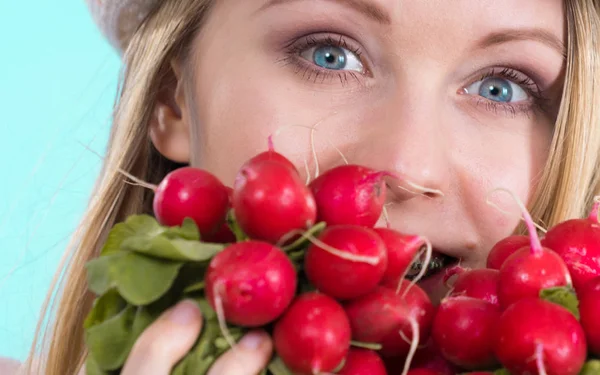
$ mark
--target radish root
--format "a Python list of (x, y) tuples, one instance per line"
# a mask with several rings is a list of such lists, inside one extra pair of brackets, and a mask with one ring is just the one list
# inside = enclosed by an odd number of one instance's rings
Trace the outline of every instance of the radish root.
[[(158, 186), (154, 184), (149, 183), (138, 178), (129, 173), (121, 168), (117, 168), (117, 171), (126, 177), (133, 181), (133, 183), (129, 182), (130, 181), (125, 181), (125, 183), (135, 186), (139, 186), (151, 190), (155, 192), (158, 188)], [(82, 146), (95, 155), (104, 161), (104, 157), (100, 154), (81, 142), (79, 142)]]
[(306, 157), (303, 158), (304, 162), (304, 166), (306, 175), (306, 179), (305, 184), (307, 185), (309, 184), (311, 179), (310, 172), (310, 171)]
[[(409, 343), (407, 344), (412, 344), (412, 341), (403, 333), (405, 332), (400, 331), (400, 335), (404, 342)], [(417, 349), (424, 349), (428, 347), (428, 345), (426, 342), (425, 344), (417, 346)]]
[(451, 287), (448, 282), (449, 282), (450, 278), (451, 278), (456, 275), (459, 275), (467, 271), (468, 271), (468, 269), (462, 268), (459, 260), (459, 264), (450, 268), (446, 270), (443, 280), (443, 284), (448, 288), (452, 288)]
[(411, 328), (413, 338), (411, 342), (411, 346), (408, 354), (406, 359), (402, 375), (407, 375), (410, 369), (411, 364), (419, 345), (419, 327), (417, 322), (413, 315), (409, 316), (409, 321)]
[(234, 339), (231, 335), (227, 327), (222, 301), (220, 293), (223, 286), (222, 282), (217, 281), (213, 287), (213, 291), (215, 302), (215, 307), (218, 323), (221, 331), (226, 341), (231, 348), (235, 355), (237, 356), (237, 349), (236, 344)]
[[(426, 273), (429, 265), (431, 261), (433, 248), (431, 242), (425, 237), (420, 236), (415, 239), (426, 245), (425, 254), (425, 259), (419, 273), (411, 282), (402, 295), (402, 298), (405, 298), (410, 289), (420, 281)], [(398, 285), (396, 291), (397, 295), (400, 291), (402, 282), (408, 271), (408, 268), (404, 274)], [(416, 260), (421, 257), (423, 253), (421, 249), (415, 257)]]
[(441, 190), (437, 189), (432, 189), (422, 186), (411, 181), (398, 173), (384, 172), (384, 176), (391, 177), (404, 182), (406, 185), (415, 190), (410, 190), (410, 189), (401, 185), (397, 185), (397, 187), (408, 192), (412, 194), (419, 195), (423, 195), (428, 198), (431, 198), (431, 195), (438, 196), (445, 196)]
[(318, 157), (316, 151), (314, 139), (314, 135), (316, 128), (316, 126), (320, 123), (316, 123), (311, 130), (310, 139), (311, 147), (311, 151), (315, 165), (315, 173), (314, 177), (315, 179), (319, 176), (320, 172), (320, 169)]
[(286, 234), (278, 243), (284, 243), (291, 238), (296, 235), (300, 235), (315, 245), (335, 256), (347, 260), (358, 263), (364, 263), (372, 265), (377, 265), (380, 261), (379, 257), (375, 257), (355, 255), (348, 253), (343, 250), (337, 249), (321, 241), (312, 234), (310, 230), (308, 231), (295, 230)]
[(408, 180), (405, 180), (406, 184), (410, 186), (411, 188), (416, 189), (416, 190), (421, 192), (421, 194), (429, 194), (434, 195), (445, 196), (444, 194), (441, 190), (437, 189), (432, 189), (421, 186)]
[(537, 370), (539, 375), (547, 375), (547, 371), (546, 371), (544, 363), (544, 359), (543, 344), (541, 343), (537, 343), (535, 353)]
[[(504, 214), (509, 215), (512, 213), (510, 212), (505, 210), (496, 204), (490, 201), (489, 198), (486, 201), (487, 204), (493, 207), (499, 211)], [(538, 224), (534, 222), (533, 225), (541, 232), (545, 234), (548, 231), (543, 226)], [(520, 219), (523, 221), (525, 221), (524, 217)]]
[(333, 247), (321, 241), (315, 237), (310, 234), (302, 234), (306, 238), (312, 243), (324, 250), (342, 259), (354, 262), (361, 263), (366, 263), (372, 265), (377, 265), (380, 261), (379, 257), (375, 257), (355, 255), (348, 253), (347, 252)]
[(600, 196), (595, 196), (593, 200), (594, 202), (589, 216), (588, 219), (596, 223), (600, 221), (599, 213), (600, 215)]
[(386, 205), (391, 205), (394, 203), (392, 202), (389, 203), (384, 205), (382, 209), (382, 216), (384, 219), (386, 226), (387, 229), (391, 229), (391, 223), (387, 209)]
[[(543, 250), (539, 237), (536, 230), (536, 227), (531, 216), (521, 200), (511, 191), (507, 189), (503, 188), (498, 188), (493, 190), (490, 194), (491, 194), (497, 191), (501, 191), (506, 193), (510, 195), (516, 203), (520, 209), (529, 233), (531, 242), (531, 248), (532, 254), (540, 254)], [(485, 201), (489, 203), (489, 198)]]
[(118, 168), (119, 173), (123, 174), (125, 176), (134, 182), (134, 183), (129, 182), (125, 182), (136, 186), (138, 186), (149, 189), (155, 192), (158, 188), (158, 186), (144, 181), (136, 177), (120, 168)]

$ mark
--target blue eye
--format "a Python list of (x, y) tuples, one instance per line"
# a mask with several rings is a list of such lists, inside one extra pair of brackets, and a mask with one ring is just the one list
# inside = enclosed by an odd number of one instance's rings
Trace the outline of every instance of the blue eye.
[(326, 46), (322, 47), (319, 47), (314, 50), (313, 57), (314, 62), (319, 66), (327, 69), (338, 70), (344, 69), (346, 66), (346, 62), (347, 60), (345, 52), (342, 48), (338, 47), (330, 46)]
[(476, 82), (472, 84), (465, 89), (466, 93), (471, 94), (476, 94), (492, 101), (506, 103), (522, 101), (528, 99), (528, 95), (521, 86), (507, 79), (496, 77), (490, 77)]
[(324, 69), (333, 70), (351, 70), (360, 72), (364, 72), (364, 67), (358, 56), (353, 52), (345, 48), (331, 45), (322, 45), (309, 48), (303, 51), (301, 55), (303, 58)]

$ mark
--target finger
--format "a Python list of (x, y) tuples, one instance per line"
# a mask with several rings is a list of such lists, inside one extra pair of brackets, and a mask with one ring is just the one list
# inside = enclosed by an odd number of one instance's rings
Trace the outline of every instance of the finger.
[(192, 301), (183, 301), (164, 313), (161, 317), (145, 330), (135, 343), (121, 374), (128, 375), (150, 374), (155, 375), (168, 375), (177, 362), (179, 362), (192, 347), (200, 332), (202, 323), (202, 318), (200, 310), (196, 303)]
[(257, 374), (266, 367), (271, 357), (273, 349), (273, 345), (271, 339), (265, 332), (258, 331), (247, 334), (233, 349), (231, 349), (220, 357), (211, 368), (208, 375), (253, 375)]

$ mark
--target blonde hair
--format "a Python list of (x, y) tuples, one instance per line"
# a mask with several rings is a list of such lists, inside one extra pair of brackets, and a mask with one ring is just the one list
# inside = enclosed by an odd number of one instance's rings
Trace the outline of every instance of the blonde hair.
[[(42, 355), (41, 365), (36, 372), (51, 375), (75, 374), (84, 364), (86, 353), (84, 339), (83, 322), (94, 298), (87, 290), (85, 263), (97, 255), (108, 232), (113, 225), (132, 214), (151, 211), (152, 194), (143, 188), (127, 184), (118, 170), (122, 169), (146, 181), (157, 183), (170, 171), (179, 166), (162, 157), (153, 147), (148, 135), (148, 124), (151, 117), (157, 94), (169, 73), (170, 63), (174, 58), (186, 59), (191, 41), (210, 11), (211, 2), (207, 0), (165, 0), (143, 23), (132, 39), (124, 56), (125, 72), (118, 102), (115, 107), (113, 126), (103, 167), (88, 208), (80, 227), (74, 237), (72, 249), (66, 253), (50, 290), (31, 350), (30, 359)], [(547, 163), (532, 195), (530, 209), (533, 217), (548, 226), (566, 219), (585, 216), (599, 187), (600, 177), (600, 53), (600, 6), (596, 0), (566, 0), (565, 5), (568, 29), (567, 56), (564, 92)], [(28, 363), (29, 373), (33, 373), (32, 365)]]

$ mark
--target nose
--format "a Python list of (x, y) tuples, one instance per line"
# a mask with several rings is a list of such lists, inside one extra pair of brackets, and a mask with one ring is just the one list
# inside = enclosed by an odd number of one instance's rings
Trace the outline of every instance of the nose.
[(387, 172), (386, 184), (394, 200), (406, 200), (423, 195), (437, 199), (443, 197), (448, 191), (450, 175), (449, 140), (445, 133), (442, 113), (443, 99), (424, 95), (398, 95), (382, 101), (371, 112), (368, 131), (353, 148), (352, 159), (358, 163), (380, 171)]

